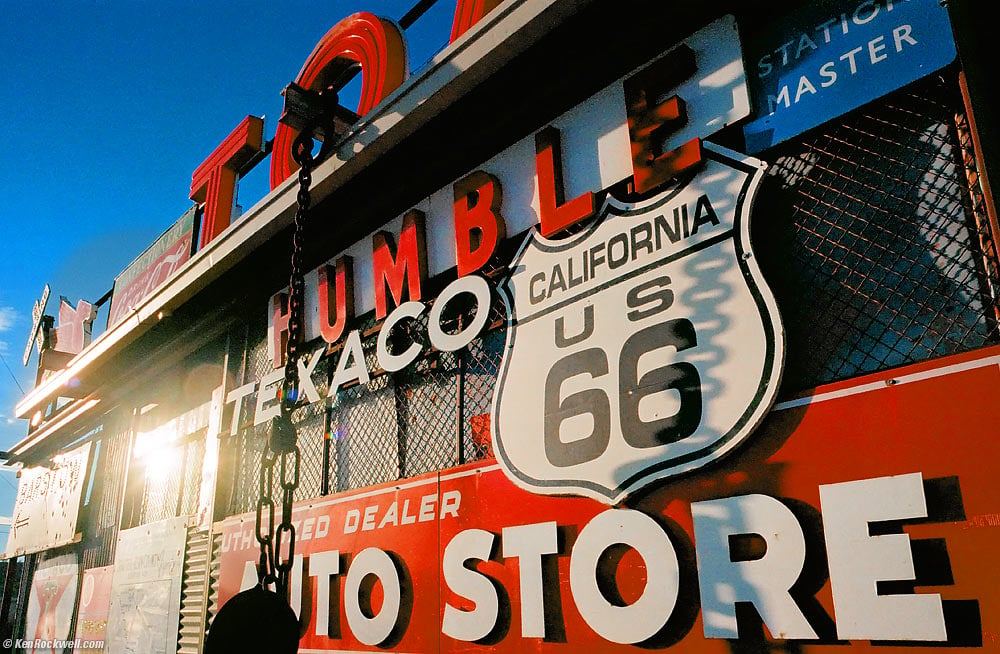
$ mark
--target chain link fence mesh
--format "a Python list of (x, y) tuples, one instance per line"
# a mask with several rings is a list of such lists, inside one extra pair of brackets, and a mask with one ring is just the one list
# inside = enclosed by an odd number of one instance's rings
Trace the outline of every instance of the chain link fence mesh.
[(146, 470), (138, 526), (183, 515), (191, 515), (197, 513), (202, 475), (202, 464), (205, 453), (205, 433), (201, 431), (185, 439), (162, 455), (176, 459), (176, 469), (171, 468), (169, 473)]
[(201, 487), (204, 460), (206, 451), (205, 432), (200, 432), (181, 445), (183, 451), (182, 462), (182, 482), (179, 489), (180, 494), (178, 501), (179, 510), (177, 515), (193, 515), (197, 513)]
[(992, 256), (992, 239), (981, 238), (976, 213), (971, 205), (959, 131), (962, 104), (954, 84), (936, 76), (913, 85), (831, 123), (775, 151), (755, 211), (754, 243), (765, 275), (776, 294), (785, 325), (788, 346), (784, 390), (792, 391), (927, 359), (960, 352), (997, 342), (995, 266), (988, 266), (984, 243)]
[[(259, 485), (262, 454), (267, 445), (269, 424), (253, 426), (258, 390), (244, 398), (238, 408), (239, 414), (238, 420), (239, 430), (237, 435), (225, 441), (233, 450), (233, 472), (230, 505), (232, 514), (250, 511), (256, 507)], [(248, 384), (264, 378), (273, 369), (267, 356), (266, 325), (255, 323), (250, 325), (243, 339), (244, 349), (241, 375), (238, 380), (240, 384)]]
[[(489, 309), (488, 332), (458, 352), (440, 352), (428, 346), (426, 311), (418, 318), (396, 324), (388, 338), (390, 351), (396, 355), (413, 342), (422, 348), (422, 356), (402, 370), (391, 374), (380, 369), (375, 351), (381, 322), (370, 315), (357, 322), (368, 383), (353, 380), (342, 383), (334, 395), (328, 398), (330, 383), (342, 355), (343, 344), (336, 346), (317, 364), (311, 377), (322, 400), (299, 408), (290, 416), (297, 429), (301, 458), (300, 482), (296, 499), (316, 497), (322, 493), (324, 474), (329, 492), (340, 492), (418, 475), (493, 456), (489, 444), (489, 410), (504, 343), (504, 308), (497, 296)], [(245, 398), (240, 409), (239, 432), (231, 441), (235, 471), (229, 505), (230, 514), (254, 511), (258, 499), (261, 457), (270, 435), (270, 422), (253, 426), (259, 390)], [(246, 335), (249, 345), (239, 378), (243, 384), (261, 379), (274, 370), (267, 353), (266, 332), (259, 326)], [(475, 305), (459, 307), (443, 318), (443, 330), (453, 333), (469, 322)], [(279, 497), (278, 480), (273, 480), (272, 497)], [(360, 365), (350, 356), (341, 368)], [(329, 438), (329, 455), (325, 457), (324, 438)]]

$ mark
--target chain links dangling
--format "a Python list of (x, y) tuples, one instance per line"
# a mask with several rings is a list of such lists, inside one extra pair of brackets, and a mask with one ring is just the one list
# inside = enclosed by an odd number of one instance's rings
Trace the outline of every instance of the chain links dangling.
[[(299, 164), (297, 206), (293, 224), (291, 270), (289, 283), (288, 334), (285, 352), (285, 373), (279, 396), (281, 414), (273, 420), (268, 447), (262, 452), (258, 503), (256, 509), (256, 537), (260, 547), (258, 579), (262, 587), (275, 582), (278, 595), (287, 597), (288, 582), (294, 559), (296, 534), (292, 519), (292, 508), (295, 490), (299, 487), (300, 455), (296, 430), (291, 421), (291, 414), (298, 404), (299, 380), (298, 362), (300, 355), (299, 347), (303, 337), (303, 313), (304, 277), (302, 266), (305, 221), (311, 204), (310, 190), (312, 169), (315, 163), (311, 129), (304, 129), (294, 142), (292, 153), (294, 160)], [(276, 463), (279, 469), (278, 479), (281, 491), (280, 522), (275, 526), (275, 504), (271, 494)]]
[[(300, 622), (292, 608), (289, 596), (289, 579), (295, 556), (296, 533), (292, 520), (294, 494), (299, 485), (300, 453), (291, 414), (300, 404), (300, 349), (304, 336), (303, 296), (304, 292), (303, 257), (305, 224), (311, 203), (310, 188), (315, 164), (329, 156), (337, 136), (330, 108), (337, 108), (335, 92), (322, 97), (315, 93), (320, 109), (304, 120), (304, 125), (293, 145), (292, 156), (299, 165), (297, 205), (293, 226), (288, 315), (288, 338), (285, 348), (285, 369), (279, 396), (280, 414), (272, 420), (270, 440), (262, 452), (256, 513), (255, 535), (260, 547), (257, 586), (238, 593), (222, 606), (215, 618), (205, 640), (205, 654), (228, 654), (232, 652), (265, 651), (275, 654), (290, 654), (297, 651), (300, 639)], [(280, 522), (276, 523), (276, 504), (273, 496), (276, 465), (280, 492)], [(316, 156), (312, 153), (314, 133), (322, 140), (322, 146)], [(290, 100), (286, 95), (286, 112)], [(268, 587), (274, 584), (275, 593)]]

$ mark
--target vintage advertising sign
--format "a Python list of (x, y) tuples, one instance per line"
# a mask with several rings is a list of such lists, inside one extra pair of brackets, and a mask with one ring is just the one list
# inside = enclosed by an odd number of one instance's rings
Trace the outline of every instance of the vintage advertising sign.
[(798, 11), (772, 22), (772, 26), (746, 45), (754, 120), (744, 126), (747, 151), (753, 155), (940, 69), (955, 60), (956, 52), (947, 6), (938, 0), (865, 0), (861, 2), (809, 3)]
[[(535, 495), (512, 485), (497, 465), (488, 462), (295, 505), (293, 518), (298, 536), (290, 599), (302, 622), (301, 652), (354, 651), (668, 651), (689, 652), (773, 651), (793, 647), (802, 652), (842, 652), (877, 644), (880, 651), (911, 652), (914, 645), (999, 649), (1000, 602), (990, 570), (1000, 541), (1000, 494), (992, 464), (1000, 455), (1000, 347), (817, 388), (809, 396), (777, 403), (753, 437), (735, 455), (681, 478), (662, 480), (614, 509), (588, 498)], [(219, 603), (256, 582), (253, 514), (223, 522)]]
[[(303, 332), (311, 351), (299, 361), (303, 397), (309, 403), (323, 400), (311, 376), (321, 358), (331, 353), (330, 367), (336, 371), (326, 394), (332, 398), (345, 383), (367, 384), (374, 371), (367, 369), (370, 358), (356, 356), (362, 338), (359, 330), (345, 327), (352, 317), (374, 310), (381, 323), (378, 340), (385, 342), (392, 327), (428, 311), (428, 338), (393, 355), (380, 348), (377, 366), (384, 370), (401, 370), (416, 359), (421, 345), (457, 349), (478, 335), (468, 327), (459, 338), (450, 338), (436, 321), (447, 302), (462, 294), (479, 299), (491, 290), (477, 273), (500, 248), (507, 235), (522, 235), (536, 227), (545, 233), (587, 216), (574, 214), (577, 199), (586, 202), (644, 169), (647, 178), (657, 178), (660, 164), (650, 165), (644, 149), (663, 150), (651, 160), (671, 160), (670, 153), (688, 148), (701, 153), (700, 140), (745, 117), (750, 111), (736, 20), (729, 14), (710, 23), (647, 64), (625, 75), (557, 118), (537, 133), (529, 134), (448, 185), (437, 190), (402, 215), (305, 274)], [(226, 402), (233, 404), (231, 432), (247, 401), (255, 424), (267, 422), (277, 413), (276, 391), (282, 377), (283, 344), (288, 334), (287, 292), (279, 290), (268, 303), (268, 354), (276, 370), (227, 393)], [(422, 295), (431, 277), (456, 273), (458, 277), (431, 299)], [(662, 115), (665, 104), (675, 108), (683, 100), (685, 119), (666, 120)], [(489, 302), (476, 302), (483, 309), (470, 323), (482, 328)]]
[(77, 616), (74, 654), (103, 654), (110, 607), (114, 566), (105, 566), (83, 570), (79, 607)]
[(25, 649), (34, 650), (63, 651), (63, 645), (69, 643), (69, 633), (75, 606), (80, 571), (76, 553), (70, 553), (49, 557), (40, 562), (33, 575), (25, 622)]
[(13, 511), (10, 531), (4, 557), (8, 558), (49, 549), (74, 542), (83, 486), (86, 476), (90, 459), (91, 444), (87, 443), (77, 448), (54, 457), (51, 467), (34, 466), (21, 468), (18, 486), (18, 492)]
[(181, 591), (181, 584), (187, 529), (187, 516), (182, 516), (124, 530), (119, 533), (113, 577), (105, 649), (106, 654), (123, 654), (135, 652), (162, 654), (176, 651)]
[(655, 479), (696, 469), (732, 450), (757, 426), (776, 394), (783, 360), (783, 335), (776, 304), (754, 260), (750, 244), (750, 209), (763, 169), (762, 163), (705, 143), (705, 166), (656, 196), (630, 205), (609, 198), (594, 222), (574, 237), (551, 242), (533, 230), (510, 265), (512, 272), (504, 287), (508, 310), (507, 348), (498, 380), (492, 414), (494, 447), (501, 465), (516, 483), (534, 492), (583, 494), (612, 504)]
[(119, 275), (116, 277), (109, 310), (108, 327), (115, 325), (145, 298), (163, 283), (189, 259), (193, 251), (193, 243), (197, 206), (193, 206)]

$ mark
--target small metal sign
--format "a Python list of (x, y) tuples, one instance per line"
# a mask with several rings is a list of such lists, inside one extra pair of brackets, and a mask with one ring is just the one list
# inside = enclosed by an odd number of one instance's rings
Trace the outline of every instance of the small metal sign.
[(700, 172), (651, 199), (629, 205), (609, 199), (590, 228), (565, 240), (549, 241), (532, 231), (514, 260), (504, 289), (508, 310), (507, 348), (493, 405), (494, 447), (501, 465), (512, 480), (532, 492), (581, 494), (612, 504), (654, 480), (696, 469), (728, 453), (749, 435), (767, 411), (777, 390), (783, 359), (783, 336), (776, 305), (751, 254), (749, 234), (750, 207), (764, 167), (761, 162), (705, 144), (707, 162)]
[(797, 12), (778, 20), (762, 36), (746, 42), (750, 89), (754, 119), (744, 126), (747, 152), (755, 154), (847, 112), (940, 69), (954, 61), (956, 50), (946, 3), (936, 0), (872, 0), (867, 2), (810, 3)]
[(41, 351), (42, 342), (41, 323), (50, 293), (50, 286), (46, 284), (40, 299), (35, 301), (32, 310), (32, 325), (24, 353), (23, 358), (23, 365), (27, 366), (33, 342), (37, 345), (39, 352)]
[(103, 654), (103, 643), (105, 639), (110, 607), (114, 565), (87, 569), (82, 572), (81, 590), (76, 625), (76, 635), (73, 654)]
[(91, 341), (93, 323), (97, 315), (97, 310), (93, 304), (82, 299), (78, 301), (75, 307), (67, 298), (61, 296), (59, 305), (58, 318), (58, 325), (52, 331), (51, 336), (53, 350), (69, 354), (79, 354)]

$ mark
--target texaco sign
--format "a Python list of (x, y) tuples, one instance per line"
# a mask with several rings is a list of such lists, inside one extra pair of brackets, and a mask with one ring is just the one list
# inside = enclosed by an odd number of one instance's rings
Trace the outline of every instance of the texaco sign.
[(764, 168), (759, 161), (705, 143), (706, 162), (699, 172), (652, 198), (628, 205), (609, 199), (593, 222), (583, 232), (561, 240), (546, 240), (533, 230), (516, 256), (503, 289), (508, 309), (507, 350), (494, 402), (491, 421), (497, 455), (508, 476), (525, 489), (545, 493), (577, 493), (613, 504), (654, 480), (697, 469), (728, 453), (748, 436), (768, 410), (777, 391), (783, 360), (783, 334), (775, 302), (756, 265), (750, 245), (750, 208)]

